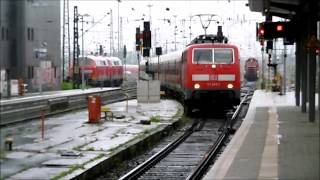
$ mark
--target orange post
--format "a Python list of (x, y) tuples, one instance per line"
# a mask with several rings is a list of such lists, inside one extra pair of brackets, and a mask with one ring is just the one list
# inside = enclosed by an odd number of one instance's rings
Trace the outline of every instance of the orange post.
[(25, 91), (24, 88), (25, 88), (24, 85), (23, 80), (24, 79), (20, 78), (18, 80), (18, 92), (20, 96), (23, 96)]
[(88, 96), (88, 109), (89, 119), (89, 123), (98, 123), (100, 121), (101, 115), (101, 101), (100, 96)]

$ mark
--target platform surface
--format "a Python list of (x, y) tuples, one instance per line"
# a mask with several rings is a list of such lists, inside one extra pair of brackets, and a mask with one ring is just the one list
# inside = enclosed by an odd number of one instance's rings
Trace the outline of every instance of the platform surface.
[(241, 126), (232, 139), (224, 151), (203, 179), (208, 180), (228, 179), (229, 180), (246, 180), (261, 179), (266, 180), (273, 179), (275, 180), (280, 179), (301, 180), (299, 179), (312, 180), (320, 179), (319, 172), (319, 153), (319, 111), (316, 112), (316, 122), (308, 122), (308, 113), (302, 113), (301, 108), (295, 106), (295, 101), (294, 92), (289, 92), (285, 95), (280, 96), (279, 93), (256, 90), (254, 94), (247, 114)]
[[(183, 115), (183, 108), (181, 104), (173, 100), (162, 100), (157, 103), (138, 103), (137, 99), (109, 104), (108, 105), (115, 118), (106, 120), (103, 118), (97, 123), (88, 123), (88, 109), (83, 109), (49, 117), (47, 117), (43, 120), (37, 119), (0, 128), (0, 179), (12, 179), (16, 180), (27, 179), (33, 180), (37, 179), (41, 180), (50, 179), (70, 179), (95, 166), (101, 162), (111, 158), (119, 149), (124, 149), (133, 143), (142, 141), (148, 136), (155, 132), (161, 131), (176, 122)], [(4, 141), (9, 138), (13, 139), (11, 152), (5, 145)], [(156, 116), (157, 121), (153, 121), (148, 124), (142, 124), (140, 120), (146, 120), (155, 119)], [(62, 93), (52, 93), (45, 96), (55, 96)], [(12, 99), (12, 101), (19, 100), (17, 99)]]

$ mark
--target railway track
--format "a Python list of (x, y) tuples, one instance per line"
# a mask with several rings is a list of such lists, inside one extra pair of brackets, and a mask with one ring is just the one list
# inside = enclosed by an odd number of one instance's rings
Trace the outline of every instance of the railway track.
[(230, 133), (233, 133), (233, 125), (239, 114), (242, 107), (248, 99), (249, 95), (246, 95), (237, 109), (227, 121), (222, 119), (218, 120), (214, 120), (196, 119), (192, 126), (179, 137), (156, 153), (147, 160), (136, 167), (120, 178), (121, 180), (134, 179), (163, 179), (167, 180), (174, 179), (200, 179), (210, 165), (217, 156), (219, 151), (228, 137)]
[(188, 175), (197, 165), (201, 160), (210, 147), (211, 142), (216, 138), (219, 130), (223, 123), (223, 119), (219, 122), (215, 121), (208, 121), (198, 120), (189, 128), (178, 138), (174, 141), (169, 144), (151, 157), (146, 161), (131, 171), (127, 174), (120, 178), (121, 180), (130, 179), (186, 179)]
[(42, 112), (47, 116), (58, 114), (75, 110), (85, 108), (87, 107), (87, 97), (96, 95), (100, 96), (103, 104), (107, 104), (124, 100), (136, 98), (136, 82), (125, 83), (121, 88), (116, 88), (108, 90), (103, 90), (96, 92), (89, 91), (85, 93), (62, 94), (50, 95), (46, 95), (35, 97), (36, 96), (31, 97), (18, 99), (14, 99), (9, 101), (2, 101), (0, 107), (0, 115), (1, 119), (0, 123), (0, 127), (32, 119), (39, 118)]

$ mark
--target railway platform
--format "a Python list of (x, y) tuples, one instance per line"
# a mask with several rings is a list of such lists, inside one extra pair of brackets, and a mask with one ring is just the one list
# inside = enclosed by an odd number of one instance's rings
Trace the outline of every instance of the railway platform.
[(11, 96), (10, 98), (6, 97), (1, 97), (0, 103), (1, 102), (2, 104), (6, 103), (15, 102), (19, 102), (29, 100), (36, 100), (45, 98), (60, 97), (65, 96), (69, 96), (81, 94), (86, 94), (102, 92), (106, 91), (119, 89), (119, 87), (100, 87), (102, 88), (77, 89), (67, 90), (58, 91), (54, 91), (34, 92), (30, 92), (26, 93), (22, 96)]
[(282, 179), (298, 180), (303, 179), (307, 180), (320, 179), (319, 172), (319, 157), (320, 153), (319, 148), (319, 111), (315, 122), (308, 122), (308, 113), (302, 113), (301, 108), (295, 106), (295, 98), (293, 92), (289, 92), (285, 95), (279, 97), (278, 93), (256, 90), (254, 94), (247, 114), (241, 126), (223, 152), (203, 179), (206, 180), (220, 180), (228, 179), (232, 180), (275, 179), (273, 180)]
[[(1, 127), (0, 132), (1, 140), (0, 173), (0, 179), (62, 179), (70, 179), (75, 178), (90, 179), (102, 170), (111, 166), (116, 162), (118, 162), (152, 144), (152, 141), (168, 133), (178, 124), (183, 113), (183, 107), (175, 101), (171, 100), (162, 100), (158, 103), (139, 103), (135, 100), (130, 100), (109, 104), (108, 105), (114, 116), (112, 120), (105, 120), (102, 113), (102, 119), (97, 123), (88, 123), (88, 112), (87, 108), (68, 112), (47, 117), (42, 121), (40, 117), (34, 120)], [(22, 99), (11, 98), (11, 99), (2, 101), (21, 101)], [(36, 94), (33, 96), (26, 96), (25, 99), (35, 98), (40, 95)], [(44, 96), (57, 96), (57, 93), (49, 93)], [(151, 121), (148, 124), (144, 123), (147, 119)]]

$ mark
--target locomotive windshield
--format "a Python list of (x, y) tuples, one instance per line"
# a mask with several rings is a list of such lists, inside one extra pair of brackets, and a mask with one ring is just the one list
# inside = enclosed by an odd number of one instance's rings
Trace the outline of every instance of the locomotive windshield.
[(194, 51), (193, 62), (197, 64), (212, 64), (213, 60), (212, 62), (212, 49), (194, 49)]
[(106, 65), (105, 61), (99, 60), (97, 60), (96, 63), (97, 66), (105, 66)]
[(214, 63), (217, 64), (229, 64), (233, 63), (233, 53), (232, 49), (214, 49)]
[(233, 63), (233, 50), (231, 49), (216, 48), (212, 49), (205, 49), (201, 48), (203, 49), (194, 49), (193, 54), (193, 63), (198, 64), (229, 64)]
[(95, 65), (95, 62), (93, 60), (85, 58), (81, 58), (83, 59), (80, 58), (80, 61), (79, 60), (80, 66), (91, 66)]

